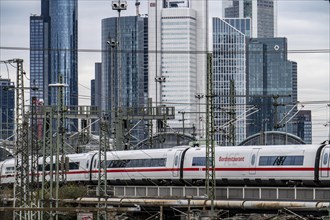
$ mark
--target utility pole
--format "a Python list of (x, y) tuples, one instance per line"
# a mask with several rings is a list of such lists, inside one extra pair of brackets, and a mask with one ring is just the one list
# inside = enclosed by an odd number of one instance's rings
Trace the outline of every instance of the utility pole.
[[(116, 35), (117, 35), (117, 65), (118, 84), (117, 103), (118, 107), (117, 108), (117, 112), (116, 124), (115, 145), (116, 149), (123, 149), (123, 135), (124, 137), (123, 130), (123, 106), (122, 99), (123, 101), (122, 92), (123, 94), (122, 87), (123, 87), (122, 82), (123, 79), (122, 74), (122, 53), (120, 39), (121, 39), (120, 30), (120, 19), (121, 11), (127, 9), (127, 3), (128, 2), (119, 0), (117, 1), (112, 1), (112, 9), (117, 11), (118, 12), (117, 23)], [(112, 111), (114, 110), (113, 108)]]
[(232, 123), (230, 124), (229, 133), (230, 141), (232, 146), (235, 146), (236, 142), (236, 127), (234, 121), (236, 120), (236, 112), (235, 91), (235, 84), (234, 80), (230, 80), (230, 110), (229, 108), (230, 121), (234, 122)]
[[(106, 220), (108, 219), (107, 212), (105, 211), (101, 211), (100, 209), (105, 209), (106, 211), (107, 206), (107, 200), (108, 196), (107, 191), (107, 167), (108, 165), (107, 160), (107, 156), (106, 154), (108, 150), (110, 150), (109, 146), (109, 142), (108, 133), (109, 135), (108, 126), (108, 122), (103, 116), (100, 121), (100, 145), (98, 155), (98, 162), (99, 160), (98, 168), (99, 166), (98, 173), (98, 183), (97, 194), (99, 201), (98, 206), (97, 219), (100, 220)], [(103, 203), (102, 199), (104, 199)]]
[[(41, 208), (50, 207), (48, 208), (53, 208), (53, 202), (55, 198), (53, 196), (53, 188), (54, 184), (53, 171), (54, 158), (53, 143), (53, 116), (54, 110), (53, 112), (53, 107), (49, 106), (43, 108), (44, 117), (43, 126), (43, 139), (42, 158), (43, 156), (42, 163), (42, 180), (41, 203)], [(53, 211), (41, 211), (41, 220), (54, 219)]]
[(215, 215), (214, 211), (215, 189), (216, 185), (215, 170), (215, 156), (214, 133), (214, 117), (213, 102), (214, 94), (213, 96), (212, 75), (212, 53), (208, 53), (207, 56), (207, 94), (206, 96), (207, 100), (206, 123), (206, 184), (205, 182), (206, 192), (210, 201), (211, 199), (211, 219), (214, 219)]
[[(29, 182), (29, 160), (28, 137), (28, 122), (25, 117), (24, 90), (24, 80), (23, 59), (15, 59), (8, 62), (17, 63), (16, 94), (16, 137), (14, 154), (15, 156), (15, 166), (16, 170), (15, 174), (14, 197), (14, 207), (21, 207), (19, 208), (31, 207), (29, 195), (29, 188), (28, 190)], [(26, 211), (14, 211), (14, 219), (28, 219), (30, 214)]]
[[(30, 164), (29, 153), (32, 152), (29, 148), (29, 139), (28, 141), (29, 133), (29, 128), (28, 119), (25, 111), (24, 94), (24, 77), (25, 73), (23, 69), (23, 59), (10, 59), (12, 60), (1, 61), (1, 63), (16, 63), (16, 88), (14, 88), (16, 91), (16, 135), (14, 152), (15, 162), (15, 176), (14, 193), (14, 197), (13, 208), (31, 208), (36, 206), (35, 201), (32, 197), (33, 192), (32, 187), (29, 176), (30, 172)], [(16, 219), (23, 220), (28, 219), (35, 218), (36, 212), (32, 211), (17, 211), (15, 210), (13, 214), (13, 219), (16, 220)]]
[[(64, 114), (65, 110), (64, 103), (64, 88), (68, 85), (63, 83), (63, 78), (62, 74), (59, 74), (58, 83), (53, 84), (49, 84), (49, 87), (57, 88), (57, 110), (52, 106), (44, 108), (44, 133), (43, 156), (43, 168), (42, 191), (42, 207), (47, 207), (47, 202), (50, 208), (54, 207), (57, 208), (59, 207), (59, 183), (65, 181), (65, 155), (64, 150), (65, 118)], [(49, 213), (42, 212), (41, 219), (58, 219), (58, 213), (50, 211)], [(56, 140), (55, 148), (54, 150), (53, 133), (53, 122), (54, 111), (56, 114)]]
[(107, 42), (110, 47), (110, 51), (111, 69), (111, 92), (111, 112), (110, 116), (111, 126), (110, 136), (114, 141), (115, 139), (115, 131), (116, 131), (115, 127), (117, 118), (116, 117), (117, 111), (116, 113), (115, 94), (115, 64), (114, 60), (115, 56), (114, 57), (115, 49), (118, 45), (118, 42), (116, 41), (117, 40), (112, 38), (108, 41)]

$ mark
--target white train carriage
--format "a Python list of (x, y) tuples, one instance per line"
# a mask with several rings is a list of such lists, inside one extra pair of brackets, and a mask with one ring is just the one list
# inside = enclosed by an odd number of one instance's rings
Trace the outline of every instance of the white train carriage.
[[(88, 182), (90, 179), (90, 171), (91, 165), (93, 158), (96, 153), (94, 152), (88, 152), (90, 153), (74, 154), (69, 154), (64, 157), (63, 159), (60, 155), (59, 172), (60, 175), (64, 174), (67, 182)], [(46, 160), (45, 168), (43, 168), (43, 164), (44, 160), (41, 156), (38, 161), (38, 170), (40, 175), (43, 175), (43, 169), (45, 169), (46, 176), (51, 170), (51, 164), (53, 162), (52, 171), (54, 174), (56, 171), (56, 159), (54, 155), (52, 162), (51, 163), (49, 156)]]
[(0, 163), (0, 184), (2, 185), (11, 184), (15, 182), (15, 160), (13, 159), (8, 159)]
[[(301, 184), (310, 185), (315, 184), (315, 172), (314, 168), (316, 155), (319, 147), (309, 145), (294, 145), (290, 146), (255, 146), (233, 147), (215, 147), (215, 167), (217, 184), (222, 185), (266, 185)], [(205, 179), (205, 167), (206, 161), (205, 156), (205, 148), (196, 148), (187, 150), (184, 160), (184, 165), (182, 168), (182, 175), (180, 178), (194, 184), (201, 182)]]
[[(182, 151), (188, 147), (177, 147), (169, 149), (164, 149), (124, 151), (115, 151), (107, 152), (107, 180), (112, 184), (151, 184), (155, 185), (160, 184), (170, 184), (179, 179), (180, 165), (179, 160), (179, 156)], [(93, 169), (92, 171), (93, 175), (92, 180), (97, 182), (98, 176), (98, 157), (95, 157), (95, 161), (93, 163)]]

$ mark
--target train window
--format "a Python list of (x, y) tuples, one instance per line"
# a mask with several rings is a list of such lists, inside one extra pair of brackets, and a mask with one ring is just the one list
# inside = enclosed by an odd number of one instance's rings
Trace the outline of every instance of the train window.
[(87, 170), (89, 166), (89, 160), (87, 160), (86, 166)]
[(206, 158), (204, 157), (193, 157), (192, 164), (192, 166), (206, 166)]
[(15, 168), (16, 167), (6, 167), (5, 172), (5, 174), (12, 173), (14, 172)]
[(78, 162), (70, 162), (69, 165), (69, 170), (79, 170), (79, 167), (80, 163)]
[(126, 166), (127, 167), (164, 167), (166, 163), (166, 159), (164, 158), (155, 158), (151, 159), (141, 159), (129, 160), (129, 161)]
[(325, 153), (323, 157), (323, 163), (325, 166), (328, 162), (328, 153)]
[(96, 168), (97, 159), (96, 161), (95, 159), (94, 164), (94, 168)]
[(255, 154), (253, 154), (251, 160), (251, 165), (254, 166), (256, 157)]
[(164, 158), (158, 158), (156, 159), (151, 159), (151, 161), (150, 166), (153, 167), (165, 167), (166, 161), (166, 159)]
[(260, 156), (259, 161), (259, 166), (296, 166), (303, 165), (304, 156)]
[(121, 168), (128, 167), (132, 165), (130, 161), (131, 160), (113, 160), (111, 161), (107, 161), (107, 167), (110, 168)]
[(178, 158), (180, 157), (176, 156), (175, 159), (175, 166), (179, 165), (178, 164)]

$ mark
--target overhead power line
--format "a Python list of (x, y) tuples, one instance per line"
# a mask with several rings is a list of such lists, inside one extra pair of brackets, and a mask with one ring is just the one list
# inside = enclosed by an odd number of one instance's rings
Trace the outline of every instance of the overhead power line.
[[(109, 50), (95, 49), (79, 49), (75, 50), (63, 48), (52, 48), (36, 49), (32, 49), (28, 47), (7, 47), (1, 46), (0, 50), (10, 50), (31, 51), (76, 51), (82, 53), (92, 53), (109, 52)], [(149, 50), (148, 53), (177, 54), (190, 54), (188, 53), (197, 54), (205, 54), (209, 52), (207, 51), (196, 51), (174, 50), (155, 50), (153, 51)], [(319, 49), (311, 49), (291, 50), (287, 50), (288, 53), (323, 53), (328, 54), (330, 53), (330, 49), (329, 48), (325, 49), (321, 48)], [(122, 53), (147, 53), (143, 50), (118, 50), (115, 52)], [(229, 53), (246, 53), (246, 51), (224, 51), (222, 52)], [(269, 51), (266, 53), (275, 53), (286, 52), (284, 51), (279, 51), (269, 52)], [(254, 53), (258, 53), (260, 52), (256, 52)], [(251, 51), (248, 52), (251, 53)]]

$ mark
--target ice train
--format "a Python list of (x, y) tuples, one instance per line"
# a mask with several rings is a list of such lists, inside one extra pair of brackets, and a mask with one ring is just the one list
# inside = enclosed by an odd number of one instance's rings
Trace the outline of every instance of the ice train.
[[(329, 163), (330, 148), (330, 144), (321, 144), (319, 145), (289, 145), (257, 146), (215, 147), (215, 175), (217, 185), (286, 185), (290, 184), (297, 185), (310, 186), (314, 185), (323, 186), (330, 184), (330, 161)], [(205, 147), (178, 146), (173, 148), (118, 151), (111, 151), (107, 152), (107, 179), (109, 184), (160, 185), (202, 185), (205, 183), (206, 169), (206, 151)], [(99, 172), (99, 157), (97, 151), (79, 154), (72, 154), (66, 155), (66, 168), (64, 172), (67, 182), (87, 183), (85, 184), (97, 183)], [(0, 184), (12, 184), (15, 180), (15, 159), (8, 159), (0, 163)], [(38, 167), (39, 177), (43, 175), (42, 168), (43, 158), (39, 158)], [(48, 173), (50, 169), (50, 165), (44, 167)], [(45, 160), (48, 162), (49, 158)]]

